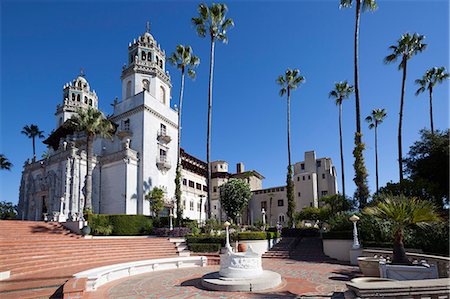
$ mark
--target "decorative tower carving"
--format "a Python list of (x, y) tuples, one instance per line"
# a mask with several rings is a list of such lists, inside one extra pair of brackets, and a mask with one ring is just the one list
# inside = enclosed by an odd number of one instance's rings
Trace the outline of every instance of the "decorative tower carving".
[(83, 108), (92, 107), (98, 109), (98, 98), (95, 90), (90, 90), (89, 84), (85, 78), (83, 73), (81, 70), (81, 74), (75, 79), (71, 82), (67, 83), (63, 86), (63, 105), (57, 105), (56, 116), (57, 128), (60, 126), (75, 113), (78, 108)]

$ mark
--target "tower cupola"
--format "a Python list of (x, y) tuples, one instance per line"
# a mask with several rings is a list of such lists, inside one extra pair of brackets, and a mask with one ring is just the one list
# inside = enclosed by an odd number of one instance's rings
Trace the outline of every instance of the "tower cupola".
[(55, 114), (58, 128), (60, 126), (75, 113), (78, 108), (85, 108), (92, 107), (98, 109), (98, 97), (95, 91), (90, 89), (90, 86), (82, 71), (81, 74), (71, 82), (66, 83), (63, 87), (63, 105), (58, 104), (57, 109)]

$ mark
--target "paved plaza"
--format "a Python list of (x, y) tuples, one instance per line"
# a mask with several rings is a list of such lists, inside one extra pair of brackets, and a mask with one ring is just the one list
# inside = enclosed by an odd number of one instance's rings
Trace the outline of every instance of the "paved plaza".
[(210, 266), (202, 268), (190, 268), (157, 272), (122, 279), (99, 288), (96, 292), (90, 293), (89, 299), (112, 298), (116, 299), (123, 298), (131, 299), (150, 298), (343, 298), (343, 293), (346, 289), (345, 282), (359, 274), (357, 267), (329, 262), (295, 260), (291, 259), (263, 259), (263, 268), (282, 274), (283, 282), (278, 288), (262, 292), (257, 292), (239, 293), (218, 292), (205, 290), (201, 285), (200, 278), (207, 273), (220, 270), (218, 266)]

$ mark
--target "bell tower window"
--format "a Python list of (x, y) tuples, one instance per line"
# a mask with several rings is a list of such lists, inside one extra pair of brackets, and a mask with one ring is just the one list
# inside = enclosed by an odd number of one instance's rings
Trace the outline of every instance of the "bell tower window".
[(150, 84), (149, 80), (145, 79), (142, 81), (143, 90), (145, 91), (149, 91)]
[(126, 91), (126, 96), (127, 98), (131, 96), (131, 81), (129, 81), (127, 82)]
[(152, 56), (150, 52), (147, 54), (147, 60), (151, 62), (152, 60)]
[(144, 62), (145, 61), (147, 57), (146, 58), (146, 54), (143, 50), (141, 53), (141, 58)]
[(88, 99), (85, 95), (84, 99), (84, 103), (87, 104), (88, 104)]
[(77, 101), (80, 102), (81, 100), (80, 94), (78, 94), (77, 97)]
[(163, 86), (160, 86), (160, 102), (164, 104), (165, 104), (166, 94), (166, 92)]
[(73, 102), (74, 100), (75, 102), (75, 94), (72, 93), (72, 98), (71, 96)]

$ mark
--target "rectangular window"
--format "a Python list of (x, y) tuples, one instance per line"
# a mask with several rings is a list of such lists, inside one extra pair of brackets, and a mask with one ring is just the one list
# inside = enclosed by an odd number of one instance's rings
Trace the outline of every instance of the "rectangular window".
[(186, 208), (186, 200), (184, 200), (183, 203), (183, 207)]
[(299, 191), (298, 193), (298, 197), (301, 197), (301, 193)]
[(183, 181), (183, 185), (187, 185), (187, 180), (185, 179), (183, 179), (182, 183)]
[(164, 136), (165, 136), (167, 132), (166, 130), (166, 126), (164, 124), (160, 124), (160, 134)]
[(305, 170), (305, 165), (303, 162), (301, 165), (301, 170)]
[(189, 181), (189, 187), (195, 188), (194, 187), (194, 182), (190, 180)]
[(311, 178), (309, 174), (308, 176), (308, 180), (312, 179)]
[(305, 181), (305, 176), (303, 176), (303, 181)]
[(214, 210), (217, 210), (217, 206), (215, 204), (214, 206)]
[(311, 203), (310, 201), (310, 207), (314, 206), (313, 205), (312, 201)]
[(282, 200), (278, 200), (278, 206), (284, 206), (284, 200), (280, 199)]
[(200, 203), (197, 203), (197, 211), (201, 211), (201, 207)]
[(300, 181), (300, 177), (297, 177), (297, 181)]
[(125, 131), (129, 131), (130, 127), (130, 121), (129, 119), (125, 119), (123, 122), (123, 128), (121, 128)]
[(328, 195), (328, 191), (321, 191), (321, 195), (323, 196), (327, 196)]
[(202, 189), (202, 185), (200, 183), (196, 183), (196, 189), (201, 190)]
[(316, 161), (316, 165), (317, 167), (321, 167), (321, 160), (317, 160), (319, 161)]
[(194, 211), (194, 202), (192, 201), (190, 201), (190, 210), (193, 211)]
[(322, 179), (325, 179), (326, 175), (325, 177), (325, 173), (322, 174)]
[(208, 191), (208, 187), (205, 185), (203, 185), (203, 191), (206, 192)]
[(262, 201), (261, 204), (261, 211), (262, 209), (266, 210), (267, 208), (267, 202), (266, 201)]

